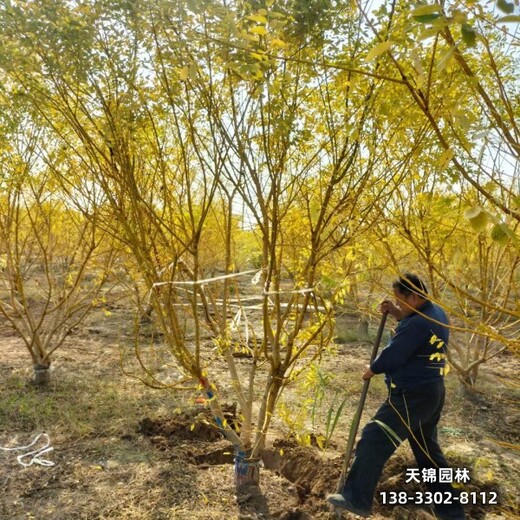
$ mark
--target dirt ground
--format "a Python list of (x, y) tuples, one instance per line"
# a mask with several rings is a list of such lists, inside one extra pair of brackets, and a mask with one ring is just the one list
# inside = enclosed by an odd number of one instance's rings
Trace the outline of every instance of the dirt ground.
[[(330, 385), (344, 391), (348, 398), (328, 449), (298, 445), (282, 421), (275, 422), (261, 470), (260, 489), (248, 488), (236, 491), (233, 482), (233, 456), (230, 446), (205, 420), (208, 410), (196, 400), (196, 389), (172, 393), (150, 389), (121, 373), (120, 350), (131, 344), (130, 336), (118, 325), (117, 318), (85, 327), (71, 338), (55, 356), (53, 381), (47, 390), (39, 390), (30, 383), (30, 360), (20, 341), (6, 330), (1, 330), (0, 387), (0, 446), (8, 449), (29, 444), (38, 433), (47, 432), (53, 450), (41, 456), (54, 464), (23, 467), (16, 458), (24, 452), (0, 450), (0, 516), (1, 520), (44, 519), (58, 520), (131, 519), (275, 519), (294, 520), (335, 518), (325, 503), (325, 495), (335, 490), (346, 442), (346, 434), (362, 385), (359, 375), (370, 353), (370, 342), (353, 341), (340, 345), (336, 353), (323, 357), (322, 368), (331, 374)], [(467, 492), (497, 492), (500, 504), (467, 506), (468, 519), (491, 520), (519, 518), (520, 459), (519, 448), (520, 415), (518, 409), (520, 362), (510, 354), (505, 354), (484, 366), (476, 392), (463, 391), (453, 374), (447, 378), (448, 398), (440, 430), (440, 441), (452, 466), (471, 470)], [(376, 495), (381, 491), (420, 490), (405, 483), (406, 469), (414, 465), (409, 447), (402, 445), (386, 465)], [(434, 518), (424, 510), (375, 504), (373, 518), (418, 519)], [(366, 422), (385, 396), (382, 381), (373, 381), (362, 421)], [(285, 401), (297, 407), (302, 389), (288, 387)], [(357, 518), (345, 513), (342, 518)]]

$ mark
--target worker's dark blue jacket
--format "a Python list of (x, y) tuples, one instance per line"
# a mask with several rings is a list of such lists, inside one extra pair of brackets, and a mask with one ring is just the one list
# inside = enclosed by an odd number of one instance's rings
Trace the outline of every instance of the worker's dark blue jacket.
[(445, 365), (445, 357), (449, 336), (449, 330), (445, 325), (449, 323), (445, 312), (438, 306), (427, 300), (420, 308), (399, 322), (394, 335), (390, 341), (370, 367), (375, 374), (385, 373), (385, 380), (390, 389), (409, 390), (442, 379)]

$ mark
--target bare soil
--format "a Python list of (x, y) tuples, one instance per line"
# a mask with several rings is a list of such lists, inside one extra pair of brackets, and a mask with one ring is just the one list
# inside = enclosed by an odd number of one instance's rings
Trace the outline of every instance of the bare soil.
[[(334, 491), (340, 471), (349, 424), (361, 389), (360, 373), (370, 353), (370, 342), (353, 341), (339, 346), (337, 352), (322, 358), (322, 368), (332, 374), (331, 386), (349, 397), (328, 449), (298, 445), (283, 421), (276, 421), (263, 460), (259, 488), (234, 489), (232, 448), (213, 427), (205, 405), (196, 401), (196, 389), (170, 393), (151, 389), (121, 373), (120, 350), (131, 348), (131, 339), (115, 309), (112, 318), (87, 325), (56, 353), (51, 387), (42, 391), (30, 383), (31, 371), (30, 359), (21, 342), (6, 330), (1, 331), (2, 356), (0, 362), (0, 446), (12, 448), (29, 444), (39, 432), (48, 433), (53, 450), (41, 456), (55, 465), (22, 467), (17, 460), (18, 451), (0, 451), (0, 520), (44, 519), (61, 520), (128, 519), (275, 519), (294, 520), (335, 518), (324, 501), (327, 493)], [(472, 476), (467, 491), (497, 491), (500, 505), (467, 506), (468, 519), (490, 520), (519, 518), (518, 490), (520, 486), (518, 384), (519, 359), (506, 353), (483, 367), (476, 391), (463, 391), (453, 374), (448, 377), (448, 398), (440, 430), (440, 441), (452, 466), (469, 468)], [(386, 465), (377, 491), (421, 489), (405, 483), (406, 469), (414, 466), (410, 448), (402, 445)], [(373, 518), (420, 519), (432, 518), (425, 509), (384, 506), (376, 503)], [(384, 384), (374, 380), (362, 422), (366, 422), (384, 398)], [(302, 389), (288, 387), (286, 401), (298, 407)], [(230, 421), (236, 412), (230, 401), (228, 410)], [(316, 433), (322, 433), (324, 423), (317, 420)], [(322, 422), (328, 405), (320, 410)], [(357, 518), (345, 512), (343, 518)]]

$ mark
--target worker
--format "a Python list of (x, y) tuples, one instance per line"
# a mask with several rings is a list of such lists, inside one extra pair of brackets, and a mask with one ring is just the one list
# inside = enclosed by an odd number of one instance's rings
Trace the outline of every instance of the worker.
[[(437, 440), (437, 427), (443, 407), (445, 396), (444, 379), (449, 332), (447, 316), (441, 308), (429, 300), (426, 286), (416, 275), (407, 273), (392, 284), (395, 302), (384, 300), (381, 305), (381, 312), (391, 314), (398, 322), (395, 333), (377, 358), (365, 368), (361, 378), (367, 380), (378, 374), (385, 373), (385, 379), (388, 389), (388, 396), (373, 418), (365, 427), (356, 448), (352, 466), (339, 494), (327, 495), (327, 500), (338, 511), (346, 510), (364, 517), (370, 516), (373, 503), (374, 493), (385, 463), (403, 440), (408, 439), (416, 460), (420, 474), (430, 474), (448, 466)], [(465, 519), (463, 507), (458, 500), (458, 493), (451, 482), (439, 482), (439, 478), (428, 478), (427, 489), (437, 497), (442, 497), (442, 503), (433, 505), (435, 516), (442, 520), (461, 520)], [(425, 495), (408, 493), (407, 503), (412, 504), (415, 497), (417, 505), (429, 503)]]

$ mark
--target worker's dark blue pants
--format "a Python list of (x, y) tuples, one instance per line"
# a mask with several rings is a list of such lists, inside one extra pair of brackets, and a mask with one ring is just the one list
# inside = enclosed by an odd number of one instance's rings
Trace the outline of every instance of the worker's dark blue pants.
[[(354, 460), (342, 491), (345, 498), (358, 508), (367, 512), (371, 511), (375, 489), (385, 463), (403, 440), (408, 439), (414, 454), (418, 468), (448, 468), (447, 463), (437, 441), (437, 426), (444, 403), (445, 391), (444, 384), (441, 380), (435, 383), (424, 385), (412, 391), (391, 390), (388, 397), (371, 421), (365, 427), (356, 448)], [(435, 514), (442, 519), (464, 520), (464, 513), (461, 505), (456, 503), (449, 505), (435, 505)], [(428, 483), (428, 491), (458, 494), (449, 483)], [(407, 492), (407, 485), (403, 477), (402, 490)]]

